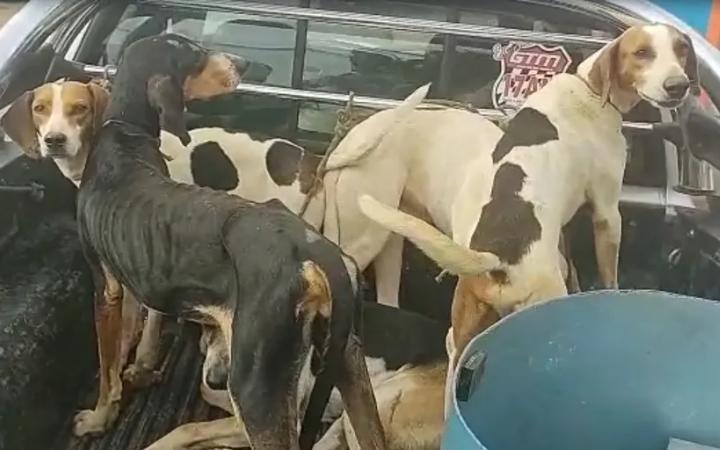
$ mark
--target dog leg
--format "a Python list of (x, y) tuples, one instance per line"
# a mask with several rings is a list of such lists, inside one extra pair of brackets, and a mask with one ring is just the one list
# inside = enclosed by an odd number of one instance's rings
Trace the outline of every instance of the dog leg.
[(214, 390), (209, 387), (203, 382), (201, 382), (200, 389), (202, 398), (210, 405), (223, 410), (233, 415), (234, 413), (229, 394), (227, 390)]
[(137, 347), (134, 363), (127, 367), (123, 374), (123, 380), (135, 388), (141, 388), (146, 387), (157, 382), (161, 379), (161, 373), (155, 370), (158, 364), (160, 355), (160, 337), (163, 317), (162, 314), (152, 310), (148, 310), (147, 318), (142, 332), (142, 336)]
[(396, 234), (391, 234), (388, 238), (383, 248), (380, 253), (373, 262), (378, 302), (382, 304), (395, 307), (399, 307), (399, 292), (402, 270), (402, 262), (403, 238)]
[(100, 367), (100, 382), (98, 400), (94, 410), (82, 410), (74, 417), (74, 434), (80, 436), (91, 434), (99, 434), (105, 431), (113, 422), (117, 418), (122, 392), (120, 357), (122, 318), (122, 308), (123, 286), (104, 268), (94, 267), (93, 275), (95, 294), (95, 322), (98, 344)]
[(323, 230), (326, 237), (337, 244), (354, 259), (360, 270), (365, 270), (381, 252), (388, 239), (390, 232), (367, 217), (361, 210), (357, 200), (361, 194), (369, 194), (386, 205), (397, 207), (400, 203), (406, 179), (406, 168), (397, 161), (389, 160), (372, 174), (368, 174), (363, 167), (350, 167), (328, 173), (324, 182), (327, 200)]
[(243, 426), (239, 425), (235, 416), (207, 422), (188, 423), (178, 427), (145, 449), (146, 450), (192, 450), (226, 448), (242, 448), (251, 446)]
[[(299, 444), (297, 424), (297, 390), (298, 380), (293, 377), (289, 362), (278, 365), (288, 353), (288, 348), (275, 342), (265, 342), (265, 336), (247, 332), (240, 323), (242, 319), (234, 318), (232, 332), (222, 327), (224, 336), (230, 335), (230, 367), (228, 379), (228, 389), (234, 415), (245, 427), (249, 441), (253, 450), (299, 450)], [(258, 324), (261, 330), (263, 325)]]
[(612, 206), (606, 206), (595, 204), (593, 212), (593, 225), (595, 244), (596, 258), (602, 284), (605, 288), (612, 289), (617, 289), (618, 285), (617, 274), (622, 222), (620, 214), (616, 203)]
[(359, 444), (362, 450), (385, 449), (385, 439), (378, 412), (377, 406), (359, 338), (353, 332), (348, 340), (343, 359), (343, 367), (338, 378), (337, 386), (340, 391), (346, 411)]
[(574, 264), (572, 257), (570, 245), (570, 241), (566, 235), (566, 231), (563, 231), (560, 236), (560, 254), (561, 264), (564, 264), (565, 268), (563, 272), (567, 287), (567, 291), (570, 293), (576, 293), (581, 291), (580, 287), (577, 270)]
[(128, 361), (131, 352), (138, 342), (142, 330), (143, 314), (143, 308), (127, 289), (123, 288), (123, 307), (121, 353), (121, 367), (125, 367)]

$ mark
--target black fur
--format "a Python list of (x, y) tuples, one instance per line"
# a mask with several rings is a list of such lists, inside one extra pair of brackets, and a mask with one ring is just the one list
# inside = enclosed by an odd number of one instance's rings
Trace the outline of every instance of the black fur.
[[(338, 364), (341, 386), (357, 386), (364, 374), (354, 362), (362, 348), (352, 344), (358, 300), (339, 248), (324, 238), (307, 240), (308, 225), (275, 200), (262, 205), (206, 188), (176, 183), (167, 177), (167, 168), (160, 153), (158, 138), (161, 124), (169, 124), (179, 135), (186, 133), (181, 123), (172, 122), (181, 111), (172, 110), (181, 98), (183, 79), (201, 69), (207, 51), (179, 36), (167, 35), (138, 41), (127, 48), (117, 74), (105, 125), (98, 134), (95, 148), (89, 156), (78, 196), (78, 220), (81, 242), (94, 275), (97, 303), (102, 310), (104, 281), (103, 266), (145, 304), (164, 313), (192, 318), (198, 306), (215, 306), (229, 311), (232, 318), (231, 362), (228, 391), (240, 410), (252, 443), (263, 448), (290, 448), (296, 425), (287, 404), (293, 404), (300, 366), (310, 343), (303, 333), (305, 318), (297, 316), (298, 304), (306, 288), (302, 272), (303, 263), (310, 260), (325, 273), (333, 296), (328, 352), (328, 365)], [(183, 43), (179, 46), (168, 44), (170, 39)]]
[(529, 146), (540, 145), (550, 141), (559, 139), (557, 129), (549, 120), (546, 115), (536, 109), (527, 107), (519, 110), (509, 123), (506, 131), (502, 137), (497, 143), (492, 155), (493, 163), (496, 163), (503, 159), (513, 148), (520, 146)]
[(190, 160), (191, 171), (195, 184), (217, 190), (222, 190), (229, 191), (235, 189), (239, 183), (239, 176), (236, 167), (217, 142), (209, 141), (197, 145), (192, 151)]
[(498, 169), (494, 178), (490, 201), (483, 207), (479, 221), (471, 239), (470, 247), (474, 250), (494, 253), (503, 262), (509, 264), (515, 264), (527, 253), (530, 245), (541, 238), (541, 226), (535, 215), (533, 204), (523, 199), (518, 195), (524, 183), (526, 175), (520, 166), (510, 163), (504, 163)]
[(303, 154), (303, 149), (295, 145), (282, 141), (277, 141), (271, 145), (266, 154), (266, 167), (270, 176), (277, 185), (282, 186), (288, 186), (295, 182), (298, 177), (300, 169), (300, 164)]
[(445, 338), (447, 331), (447, 326), (439, 322), (417, 313), (372, 302), (363, 302), (363, 325), (361, 335), (366, 356), (374, 358), (383, 358), (388, 370), (395, 370), (406, 364), (418, 365), (433, 362), (446, 358)]

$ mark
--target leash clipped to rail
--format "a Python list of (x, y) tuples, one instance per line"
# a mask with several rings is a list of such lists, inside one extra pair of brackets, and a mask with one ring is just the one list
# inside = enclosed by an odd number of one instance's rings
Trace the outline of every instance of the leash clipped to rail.
[(346, 135), (355, 124), (355, 118), (353, 114), (354, 99), (355, 93), (350, 91), (347, 103), (344, 108), (338, 111), (333, 137), (327, 149), (316, 170), (315, 177), (305, 197), (299, 213), (299, 217), (303, 217), (312, 199), (321, 188), (327, 162), (332, 153)]

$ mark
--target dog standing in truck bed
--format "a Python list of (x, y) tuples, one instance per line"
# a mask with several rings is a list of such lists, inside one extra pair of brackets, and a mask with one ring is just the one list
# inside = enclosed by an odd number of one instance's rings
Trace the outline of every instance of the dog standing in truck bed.
[[(460, 191), (464, 215), (452, 223), (452, 238), (425, 222), (363, 194), (359, 200), (359, 208), (377, 223), (409, 239), (447, 271), (460, 275), (453, 300), (452, 328), (448, 341), (454, 364), (469, 340), (496, 318), (536, 302), (552, 299), (566, 294), (558, 248), (562, 228), (583, 204), (589, 203), (592, 208), (596, 257), (601, 280), (605, 288), (617, 288), (617, 269), (621, 232), (619, 201), (628, 147), (622, 132), (622, 116), (643, 99), (660, 108), (673, 108), (681, 105), (690, 92), (698, 89), (697, 62), (690, 38), (669, 25), (635, 25), (580, 64), (577, 75), (559, 74), (531, 96), (511, 120), (504, 135), (483, 151), (487, 156), (474, 173), (476, 177)], [(463, 136), (466, 141), (483, 141), (486, 137), (469, 128)], [(412, 129), (416, 141), (423, 142), (429, 127)]]
[[(284, 139), (257, 140), (244, 133), (227, 131), (221, 128), (209, 127), (189, 130), (191, 141), (186, 147), (171, 133), (161, 132), (161, 151), (166, 158), (170, 176), (173, 180), (226, 191), (252, 201), (264, 201), (278, 199), (293, 212), (299, 211), (308, 188), (312, 182), (320, 157)], [(78, 186), (96, 133), (102, 124), (102, 119), (110, 94), (98, 84), (69, 81), (52, 83), (47, 83), (27, 92), (15, 100), (0, 123), (10, 138), (31, 158), (51, 158), (65, 177)], [(123, 309), (123, 334), (121, 356), (122, 366), (137, 342), (134, 362), (123, 371), (123, 378), (133, 386), (142, 386), (158, 378), (154, 371), (159, 361), (162, 315), (149, 309), (139, 344), (137, 340), (142, 322), (142, 310), (129, 291), (125, 289)], [(318, 228), (322, 219), (324, 197), (317, 196), (309, 203), (304, 219)]]
[(228, 388), (236, 419), (241, 420), (255, 449), (298, 449), (297, 432), (298, 411), (297, 386), (308, 353), (314, 355), (311, 371), (333, 373), (361, 447), (369, 449), (384, 448), (383, 434), (354, 322), (360, 295), (357, 267), (341, 251), (278, 202), (259, 204), (213, 190), (172, 182), (158, 147), (160, 127), (176, 135), (186, 144), (190, 139), (184, 126), (183, 112), (185, 101), (229, 92), (238, 84), (240, 71), (226, 54), (212, 53), (177, 35), (166, 35), (139, 40), (127, 48), (115, 79), (113, 96), (84, 171), (78, 196), (78, 224), (81, 241), (94, 278), (101, 371), (101, 391), (96, 410), (81, 412), (76, 418), (75, 433), (101, 432), (116, 418), (120, 385), (117, 365), (117, 325), (123, 286), (129, 289), (147, 306), (165, 313), (212, 322), (219, 325), (231, 355)]

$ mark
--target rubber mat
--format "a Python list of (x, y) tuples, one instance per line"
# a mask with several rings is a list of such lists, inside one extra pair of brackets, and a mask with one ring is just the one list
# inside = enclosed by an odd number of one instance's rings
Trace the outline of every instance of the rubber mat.
[[(164, 339), (168, 348), (164, 364), (162, 381), (148, 388), (125, 395), (127, 399), (113, 428), (101, 437), (92, 438), (88, 437), (76, 438), (71, 435), (72, 417), (69, 417), (53, 448), (66, 450), (138, 450), (144, 448), (181, 424), (193, 421), (216, 419), (227, 415), (222, 411), (211, 407), (201, 398), (199, 389), (202, 367), (202, 356), (198, 350), (199, 327), (193, 324), (171, 325), (169, 331), (164, 334)], [(91, 407), (96, 397), (96, 385), (91, 393), (78, 401), (84, 407)]]

